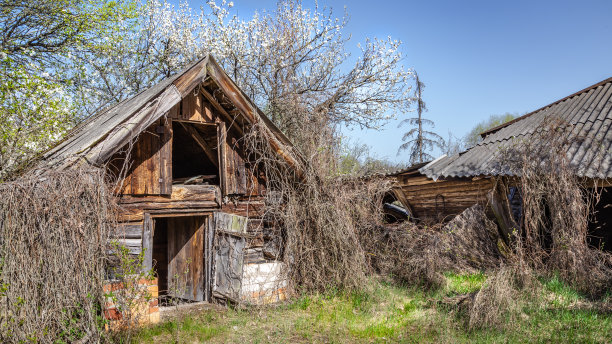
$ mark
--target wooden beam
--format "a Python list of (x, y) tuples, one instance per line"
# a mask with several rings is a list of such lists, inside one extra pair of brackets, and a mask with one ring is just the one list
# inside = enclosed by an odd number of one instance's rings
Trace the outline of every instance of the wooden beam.
[(514, 230), (519, 230), (519, 226), (515, 221), (512, 215), (507, 193), (507, 186), (502, 179), (498, 179), (495, 188), (489, 192), (488, 197), (490, 207), (497, 220), (500, 230), (501, 237), (507, 245), (509, 244)]
[(209, 159), (217, 168), (219, 167), (218, 163), (218, 159), (215, 155), (211, 148), (207, 145), (205, 141), (199, 133), (193, 126), (189, 125), (179, 122), (180, 124), (190, 135), (202, 149)]
[(153, 267), (153, 242), (154, 228), (154, 224), (149, 213), (145, 213), (144, 216), (143, 225), (142, 244), (142, 248), (144, 251), (143, 266), (143, 270), (146, 272), (150, 271)]
[(240, 136), (244, 135), (244, 132), (240, 126), (235, 123), (236, 119), (225, 110), (210, 93), (203, 88), (201, 88), (201, 92), (204, 96), (215, 109), (227, 120), (228, 120), (231, 125), (238, 130)]

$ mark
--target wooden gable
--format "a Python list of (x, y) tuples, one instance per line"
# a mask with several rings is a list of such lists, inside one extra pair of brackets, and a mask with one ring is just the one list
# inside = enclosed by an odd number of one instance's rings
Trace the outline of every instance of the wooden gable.
[[(228, 117), (219, 115), (218, 110), (200, 93), (189, 92), (182, 101), (170, 109), (167, 116), (161, 118), (137, 137), (129, 154), (128, 170), (119, 193), (125, 195), (143, 196), (152, 195), (171, 195), (173, 179), (177, 177), (184, 179), (184, 175), (178, 175), (178, 170), (173, 173), (173, 149), (176, 154), (185, 155), (184, 151), (176, 151), (176, 149), (183, 149), (193, 150), (194, 158), (210, 160), (218, 174), (218, 184), (224, 196), (247, 196), (264, 195), (264, 183), (262, 174), (247, 161), (244, 142), (241, 138), (243, 128), (238, 128), (238, 123), (229, 121)], [(186, 141), (182, 138), (173, 138), (173, 135), (185, 135), (194, 142), (186, 147), (182, 142)], [(216, 131), (204, 130), (205, 126), (216, 127)], [(122, 160), (120, 153), (113, 160)], [(194, 166), (201, 162), (194, 160)], [(172, 147), (176, 144), (182, 146)]]

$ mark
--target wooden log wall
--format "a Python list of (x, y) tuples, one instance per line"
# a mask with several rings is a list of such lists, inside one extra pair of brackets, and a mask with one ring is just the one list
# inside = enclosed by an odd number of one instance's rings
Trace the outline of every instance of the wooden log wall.
[(487, 194), (492, 190), (494, 183), (491, 179), (483, 178), (454, 178), (440, 179), (436, 181), (418, 173), (417, 171), (396, 176), (400, 189), (413, 212), (413, 216), (421, 220), (428, 222), (433, 222), (449, 220), (454, 216), (459, 214), (476, 203), (487, 204)]

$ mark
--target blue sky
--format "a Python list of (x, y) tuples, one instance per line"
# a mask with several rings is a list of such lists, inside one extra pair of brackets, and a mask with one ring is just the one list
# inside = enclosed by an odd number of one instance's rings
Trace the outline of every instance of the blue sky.
[[(435, 131), (446, 138), (450, 130), (456, 137), (462, 137), (478, 122), (493, 114), (529, 112), (597, 82), (612, 76), (612, 1), (371, 1), (319, 0), (319, 6), (331, 6), (339, 17), (345, 5), (351, 18), (346, 31), (352, 35), (350, 49), (367, 37), (391, 37), (403, 41), (404, 65), (415, 69), (426, 86), (423, 96), (429, 110), (425, 116), (435, 122)], [(396, 154), (406, 127), (396, 128), (399, 120), (386, 125), (382, 131), (364, 131), (357, 129), (344, 133), (352, 139), (371, 146), (375, 155), (399, 162), (406, 162), (408, 153)], [(233, 0), (239, 16), (249, 17), (256, 9), (274, 10), (276, 1)], [(304, 6), (312, 7), (313, 2), (304, 0)], [(200, 2), (190, 1), (192, 7), (199, 7)]]

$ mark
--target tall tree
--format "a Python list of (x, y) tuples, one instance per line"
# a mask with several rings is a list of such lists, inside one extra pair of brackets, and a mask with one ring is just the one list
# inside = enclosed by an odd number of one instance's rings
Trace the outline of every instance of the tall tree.
[(408, 150), (410, 154), (409, 157), (409, 163), (412, 165), (434, 159), (430, 152), (435, 148), (444, 149), (443, 145), (444, 139), (439, 135), (434, 132), (425, 129), (426, 126), (434, 127), (433, 121), (423, 118), (423, 112), (427, 111), (426, 105), (422, 97), (422, 92), (425, 85), (421, 82), (417, 73), (415, 71), (415, 96), (417, 104), (417, 117), (410, 118), (402, 120), (398, 126), (399, 127), (406, 123), (414, 127), (403, 135), (402, 141), (406, 141), (398, 148), (398, 154), (404, 150)]
[(130, 1), (74, 0), (0, 0), (0, 181), (13, 173), (16, 167), (60, 138), (79, 118), (75, 103), (75, 85), (81, 70), (73, 68), (75, 54), (85, 54), (93, 50), (112, 46), (105, 35), (116, 28), (114, 24), (129, 14), (134, 7)]
[(518, 114), (507, 113), (500, 115), (493, 115), (489, 116), (486, 120), (480, 122), (472, 128), (468, 134), (464, 137), (465, 146), (470, 147), (474, 146), (479, 143), (482, 139), (480, 134), (485, 131), (505, 123), (518, 117)]
[(111, 59), (104, 51), (91, 71), (96, 77), (88, 79), (90, 91), (83, 93), (100, 95), (97, 104), (92, 104), (91, 109), (117, 101), (136, 93), (206, 54), (211, 53), (235, 81), (293, 141), (311, 142), (312, 132), (303, 129), (304, 125), (327, 129), (333, 136), (334, 129), (344, 125), (377, 128), (411, 104), (410, 80), (413, 71), (404, 67), (400, 51), (401, 42), (393, 39), (368, 39), (360, 46), (360, 52), (352, 57), (348, 51), (349, 36), (345, 31), (349, 15), (336, 17), (330, 8), (306, 7), (298, 0), (278, 1), (275, 10), (258, 12), (248, 19), (233, 15), (232, 2), (210, 0), (199, 12), (193, 10), (184, 2), (177, 8), (165, 2), (151, 0), (142, 8), (139, 23), (131, 26), (132, 34), (123, 35), (126, 39), (115, 46), (115, 53)]

